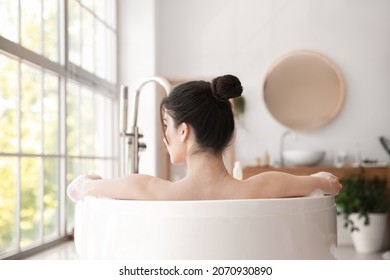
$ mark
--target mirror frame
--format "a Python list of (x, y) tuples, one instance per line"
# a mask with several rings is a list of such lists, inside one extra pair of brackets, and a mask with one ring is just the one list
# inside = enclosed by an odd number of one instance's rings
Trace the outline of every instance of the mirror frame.
[[(317, 52), (305, 50), (296, 51), (290, 52), (282, 56), (273, 63), (266, 74), (263, 85), (263, 100), (267, 109), (274, 119), (291, 130), (305, 132), (311, 131), (317, 129), (326, 125), (334, 119), (340, 112), (343, 106), (345, 99), (345, 83), (341, 72), (338, 66), (334, 62), (324, 55)], [(267, 91), (269, 96), (270, 77), (272, 77), (272, 83), (275, 84), (273, 75), (277, 75), (276, 70), (280, 71), (281, 67), (285, 66), (292, 58), (296, 59), (300, 57), (307, 57), (314, 61), (313, 57), (321, 63), (319, 68), (329, 68), (335, 76), (331, 79), (338, 81), (332, 85), (333, 87), (337, 85), (337, 91), (333, 94), (337, 94), (338, 98), (335, 98), (335, 106), (330, 110), (326, 112), (326, 118), (316, 118), (314, 114), (306, 116), (304, 120), (300, 115), (298, 120), (303, 123), (297, 125), (292, 125), (290, 120), (294, 120), (294, 116), (290, 115), (287, 119), (283, 114), (284, 114), (282, 107), (282, 113), (275, 112), (274, 107), (270, 108), (269, 97), (267, 99)], [(299, 110), (299, 111), (295, 116), (302, 114), (302, 108), (296, 108), (295, 113)], [(322, 102), (320, 101), (310, 105), (320, 107)], [(290, 111), (292, 107), (288, 107), (289, 110), (284, 110), (285, 111)]]

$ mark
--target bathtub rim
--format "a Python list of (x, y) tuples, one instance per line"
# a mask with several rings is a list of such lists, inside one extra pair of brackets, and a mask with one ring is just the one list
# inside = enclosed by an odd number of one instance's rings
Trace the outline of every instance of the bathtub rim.
[(301, 197), (283, 198), (241, 199), (215, 200), (123, 200), (106, 198), (86, 197), (82, 200), (77, 202), (76, 209), (83, 208), (84, 204), (87, 207), (99, 204), (99, 207), (115, 207), (119, 210), (126, 211), (128, 216), (140, 216), (144, 215), (155, 216), (167, 216), (172, 215), (176, 217), (195, 216), (199, 215), (204, 217), (217, 216), (255, 216), (292, 215), (308, 213), (320, 211), (336, 207), (334, 196), (318, 196), (314, 197)]

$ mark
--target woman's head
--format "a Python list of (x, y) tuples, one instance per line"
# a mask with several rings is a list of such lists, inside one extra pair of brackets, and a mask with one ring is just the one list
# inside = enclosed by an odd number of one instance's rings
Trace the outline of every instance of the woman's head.
[(204, 81), (192, 81), (181, 84), (175, 87), (171, 92), (168, 97), (164, 98), (161, 104), (161, 112), (164, 112), (172, 118), (176, 128), (180, 125), (184, 124), (190, 126), (194, 134), (198, 151), (211, 151), (217, 153), (221, 153), (229, 144), (232, 138), (234, 131), (234, 119), (232, 109), (229, 100), (231, 98), (239, 97), (243, 90), (240, 82), (238, 78), (232, 75), (225, 75), (213, 79), (211, 83)]

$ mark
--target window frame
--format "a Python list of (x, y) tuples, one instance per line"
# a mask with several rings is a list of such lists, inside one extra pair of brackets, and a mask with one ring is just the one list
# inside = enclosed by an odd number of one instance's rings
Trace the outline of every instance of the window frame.
[[(58, 36), (58, 62), (53, 61), (41, 54), (36, 53), (22, 46), (20, 42), (21, 32), (21, 8), (18, 9), (18, 44), (0, 35), (0, 53), (18, 62), (18, 101), (17, 116), (18, 128), (17, 135), (17, 153), (10, 153), (0, 152), (0, 157), (16, 158), (18, 166), (17, 170), (16, 203), (16, 235), (17, 249), (0, 254), (0, 259), (20, 259), (60, 243), (68, 238), (67, 225), (68, 217), (66, 217), (67, 205), (66, 187), (67, 183), (67, 161), (74, 159), (84, 159), (108, 161), (112, 162), (112, 172), (116, 175), (118, 168), (118, 158), (117, 143), (119, 143), (119, 135), (113, 135), (113, 140), (109, 143), (112, 156), (102, 155), (87, 156), (81, 155), (76, 156), (68, 154), (67, 145), (67, 84), (70, 79), (76, 82), (81, 86), (85, 86), (93, 90), (93, 94), (100, 94), (111, 99), (111, 118), (113, 122), (113, 132), (118, 130), (117, 117), (115, 113), (118, 105), (118, 99), (117, 95), (118, 89), (118, 24), (118, 0), (113, 0), (115, 4), (114, 16), (116, 37), (115, 46), (116, 44), (114, 67), (115, 83), (107, 81), (69, 61), (68, 56), (69, 52), (68, 29), (68, 0), (56, 0), (58, 5), (58, 22), (57, 26)], [(42, 78), (41, 99), (43, 103), (43, 96), (44, 72), (50, 72), (58, 77), (58, 140), (58, 153), (46, 154), (43, 146), (40, 153), (22, 153), (20, 129), (21, 125), (21, 108), (20, 104), (21, 90), (21, 63), (30, 65), (39, 70)], [(40, 173), (41, 180), (39, 188), (40, 201), (39, 242), (22, 249), (20, 244), (21, 238), (20, 222), (21, 200), (21, 164), (22, 158), (35, 157), (43, 164)], [(42, 179), (45, 171), (44, 162), (46, 158), (53, 159), (58, 159), (59, 188), (58, 193), (58, 212), (59, 234), (53, 237), (45, 237), (44, 230), (44, 204), (43, 200), (44, 190), (44, 183)], [(40, 112), (43, 123), (44, 108)], [(43, 145), (44, 137), (40, 140)], [(43, 22), (41, 28), (43, 33)], [(80, 0), (76, 1), (81, 5)], [(43, 127), (41, 134), (44, 134)]]

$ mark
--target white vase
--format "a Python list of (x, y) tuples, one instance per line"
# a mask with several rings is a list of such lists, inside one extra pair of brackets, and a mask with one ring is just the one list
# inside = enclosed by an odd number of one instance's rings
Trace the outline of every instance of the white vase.
[(381, 251), (384, 248), (386, 232), (387, 224), (387, 213), (372, 213), (368, 215), (369, 217), (369, 225), (364, 225), (364, 217), (359, 218), (358, 214), (351, 214), (350, 218), (353, 222), (355, 227), (359, 229), (352, 232), (351, 235), (356, 252), (365, 253), (372, 253)]

